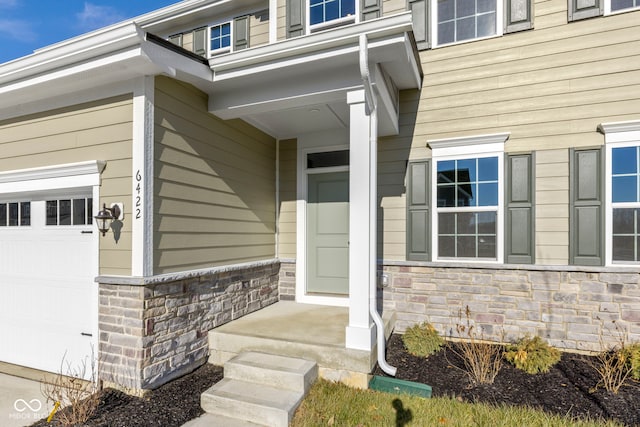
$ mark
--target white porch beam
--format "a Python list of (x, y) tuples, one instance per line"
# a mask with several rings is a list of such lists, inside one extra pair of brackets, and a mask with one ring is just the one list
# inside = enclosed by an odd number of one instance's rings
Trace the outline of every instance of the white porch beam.
[(364, 90), (358, 90), (347, 93), (347, 102), (350, 108), (350, 134), (349, 138), (350, 148), (349, 193), (350, 200), (349, 213), (349, 324), (346, 329), (346, 347), (356, 349), (369, 351), (374, 347), (375, 337), (375, 330), (369, 314), (370, 285), (371, 275), (370, 263), (371, 223), (372, 219), (370, 214), (371, 192), (371, 119), (367, 112)]

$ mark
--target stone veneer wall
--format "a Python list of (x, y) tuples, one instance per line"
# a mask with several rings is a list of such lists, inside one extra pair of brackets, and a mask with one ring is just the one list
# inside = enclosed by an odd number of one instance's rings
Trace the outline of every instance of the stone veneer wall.
[(601, 351), (601, 342), (608, 346), (618, 342), (620, 330), (630, 342), (640, 340), (640, 270), (613, 268), (496, 265), (490, 266), (398, 262), (383, 264), (381, 273), (387, 275), (388, 285), (383, 291), (384, 309), (395, 311), (397, 315), (396, 332), (404, 332), (406, 328), (424, 321), (431, 322), (442, 335), (455, 337), (459, 310), (463, 313), (467, 305), (470, 309), (472, 321), (484, 331), (486, 339), (500, 341), (504, 334), (504, 341), (512, 341), (527, 334), (540, 336), (548, 340), (550, 344), (561, 349), (579, 351)]
[(289, 260), (281, 259), (280, 273), (279, 282), (279, 294), (281, 300), (295, 300), (296, 272), (296, 267), (295, 260)]
[(168, 274), (146, 278), (121, 278), (109, 276), (99, 278), (99, 373), (102, 380), (138, 393), (142, 390), (155, 388), (196, 368), (206, 362), (209, 349), (207, 332), (211, 329), (255, 311), (278, 301), (279, 261), (269, 260), (184, 273)]

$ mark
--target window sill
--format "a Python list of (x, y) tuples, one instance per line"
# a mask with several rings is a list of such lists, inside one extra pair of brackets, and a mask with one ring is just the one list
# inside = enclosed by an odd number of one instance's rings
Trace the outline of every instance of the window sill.
[(309, 33), (313, 33), (333, 28), (350, 24), (356, 23), (355, 15), (351, 15), (345, 17), (317, 24), (309, 25)]
[(619, 273), (640, 273), (640, 266), (635, 267), (614, 265), (604, 266), (555, 265), (525, 264), (506, 264), (486, 262), (471, 263), (467, 262), (427, 261), (408, 261), (386, 260), (378, 260), (378, 266), (416, 267), (443, 268), (471, 269), (512, 270), (548, 271), (553, 272), (568, 272)]
[(626, 13), (640, 11), (640, 6), (628, 8), (612, 11), (611, 10), (607, 11), (605, 9), (604, 16), (610, 16), (624, 14)]
[(454, 42), (434, 45), (431, 49), (436, 49), (465, 44), (481, 41), (486, 40), (502, 37), (504, 35), (501, 33), (493, 35), (479, 38), (470, 39)]

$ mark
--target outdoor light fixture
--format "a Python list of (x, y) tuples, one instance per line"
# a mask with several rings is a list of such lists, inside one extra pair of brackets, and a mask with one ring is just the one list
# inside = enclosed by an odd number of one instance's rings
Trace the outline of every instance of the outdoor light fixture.
[(95, 218), (98, 229), (102, 234), (102, 236), (105, 236), (106, 232), (109, 231), (114, 220), (118, 220), (123, 219), (122, 204), (116, 203), (112, 204), (110, 208), (106, 208), (106, 204), (103, 203), (103, 209), (99, 211)]

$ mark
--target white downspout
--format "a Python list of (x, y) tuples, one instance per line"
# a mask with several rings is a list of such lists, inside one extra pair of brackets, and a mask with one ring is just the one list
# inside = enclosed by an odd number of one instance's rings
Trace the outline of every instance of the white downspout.
[(370, 315), (376, 325), (377, 347), (377, 360), (380, 367), (387, 375), (395, 376), (397, 369), (387, 363), (385, 356), (385, 349), (386, 345), (383, 321), (377, 310), (377, 103), (370, 77), (368, 62), (368, 46), (366, 34), (359, 34), (359, 59), (361, 76), (365, 93), (365, 98), (370, 117), (370, 190), (370, 230), (369, 261), (370, 265), (369, 280), (370, 289), (369, 302)]

